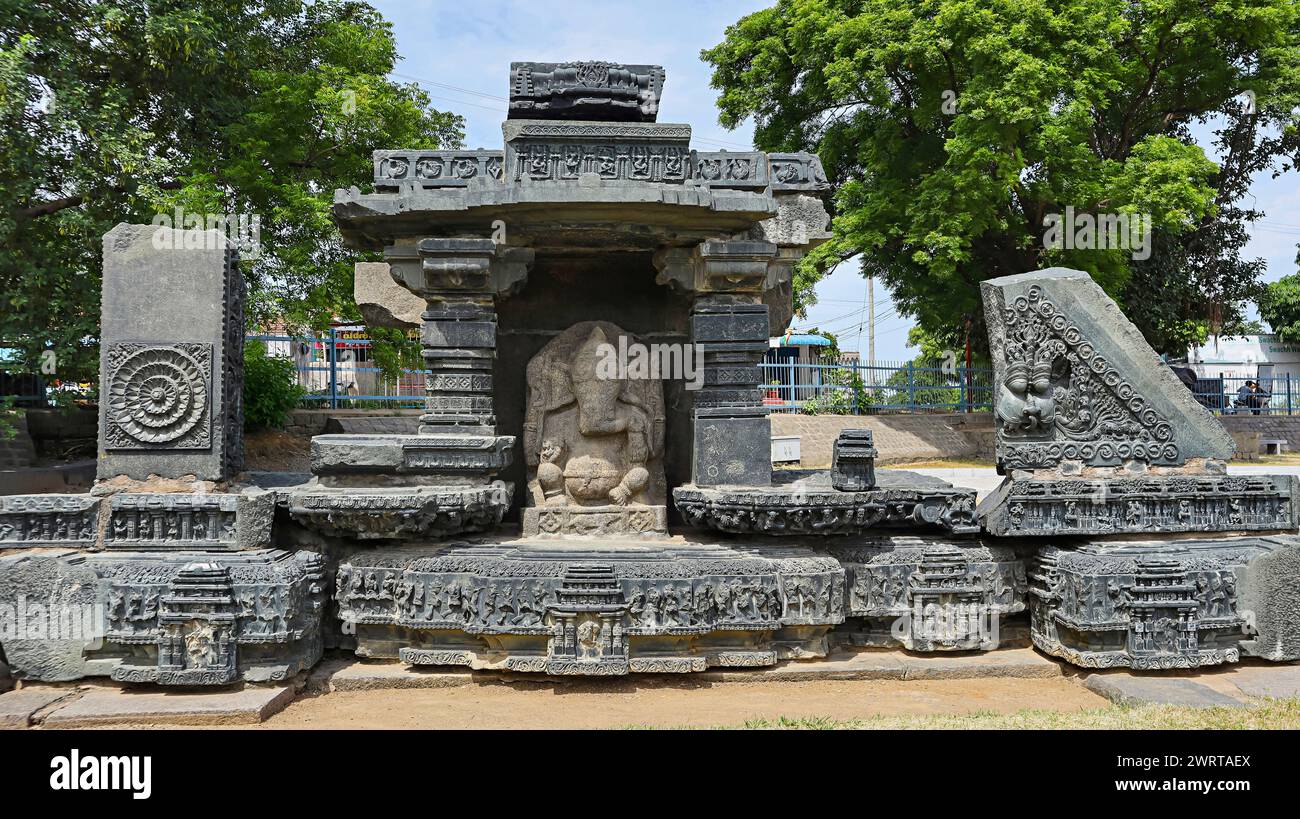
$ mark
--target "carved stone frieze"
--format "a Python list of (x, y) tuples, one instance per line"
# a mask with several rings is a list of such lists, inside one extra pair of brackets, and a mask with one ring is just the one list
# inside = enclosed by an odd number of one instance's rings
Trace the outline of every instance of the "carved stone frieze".
[(829, 545), (827, 549), (844, 567), (847, 576), (846, 625), (833, 633), (831, 638), (843, 644), (889, 647), (899, 646), (914, 651), (990, 650), (999, 647), (1004, 619), (1025, 610), (1025, 596), (1028, 586), (1025, 563), (1010, 546), (990, 545), (980, 540), (947, 539), (929, 536), (875, 534), (853, 539), (851, 546)]
[[(320, 658), (322, 618), (326, 598), (324, 557), (316, 553), (255, 550), (217, 554), (197, 551), (160, 553), (120, 552), (17, 555), (0, 565), (9, 593), (21, 596), (28, 606), (24, 629), (43, 628), (41, 639), (7, 638), (4, 646), (8, 663), (24, 679), (54, 681), (105, 673), (116, 680), (174, 685), (220, 685), (238, 681), (282, 681), (311, 666)], [(35, 623), (35, 605), (50, 622)]]
[(1248, 475), (1149, 475), (1127, 478), (1083, 479), (1008, 479), (980, 505), (977, 511), (987, 532), (998, 536), (1097, 535), (1151, 532), (1212, 532), (1295, 531), (1297, 524), (1295, 479), (1290, 475)]
[(93, 547), (97, 534), (100, 499), (87, 495), (52, 494), (48, 495), (28, 495), (0, 496), (0, 549), (16, 549), (51, 546)]
[[(844, 573), (833, 559), (813, 551), (650, 546), (645, 542), (630, 551), (521, 544), (488, 546), (458, 545), (355, 554), (339, 566), (335, 597), (341, 617), (357, 629), (358, 650), (375, 657), (390, 651), (395, 628), (412, 636), (400, 659), (415, 664), (458, 664), (559, 674), (621, 674), (640, 671), (669, 673), (702, 670), (709, 665), (766, 665), (776, 661), (772, 640), (786, 629), (805, 629), (820, 635), (844, 618)], [(504, 653), (493, 646), (511, 645)], [(733, 642), (743, 635), (748, 644)]]
[(486, 485), (403, 486), (387, 488), (304, 486), (288, 492), (289, 515), (301, 525), (324, 534), (368, 540), (382, 540), (445, 537), (468, 532), (488, 531), (499, 524), (511, 502), (512, 486), (499, 481)]
[[(1287, 583), (1300, 579), (1295, 555), (1300, 554), (1300, 538), (1292, 536), (1202, 540), (1174, 540), (1143, 542), (1092, 542), (1073, 549), (1042, 546), (1030, 572), (1031, 637), (1037, 648), (1081, 667), (1102, 668), (1121, 666), (1145, 670), (1188, 668), (1236, 662), (1243, 652), (1293, 660), (1297, 655), (1297, 615), (1267, 608), (1259, 592), (1262, 576), (1251, 568), (1277, 555), (1288, 555)], [(1256, 638), (1263, 632), (1273, 637), (1286, 633), (1290, 651), (1269, 655), (1269, 648)]]
[(674, 502), (688, 524), (738, 534), (789, 535), (856, 535), (877, 526), (933, 525), (955, 533), (970, 533), (980, 531), (975, 518), (975, 493), (914, 473), (889, 470), (875, 489), (851, 492), (831, 488), (827, 472), (772, 487), (721, 486), (715, 487), (682, 486), (673, 490)]
[(109, 498), (109, 522), (104, 532), (103, 545), (106, 549), (152, 550), (209, 550), (216, 551), (270, 547), (276, 498), (272, 492), (240, 494), (120, 493)]

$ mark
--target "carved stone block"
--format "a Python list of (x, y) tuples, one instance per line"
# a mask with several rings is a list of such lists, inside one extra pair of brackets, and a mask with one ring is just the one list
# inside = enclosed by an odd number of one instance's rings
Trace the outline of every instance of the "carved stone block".
[(93, 548), (97, 535), (100, 499), (87, 495), (51, 494), (47, 495), (30, 495), (0, 496), (0, 549), (15, 549), (62, 546), (69, 547)]
[(873, 444), (873, 431), (864, 429), (850, 429), (841, 431), (833, 447), (830, 478), (833, 488), (843, 491), (862, 491), (874, 488), (876, 481), (874, 463), (877, 452)]
[(514, 119), (585, 120), (607, 121), (654, 122), (665, 79), (664, 68), (652, 65), (629, 65), (600, 61), (576, 61), (558, 63), (512, 62), (510, 76), (509, 118)]
[(674, 502), (687, 524), (731, 533), (789, 536), (825, 536), (860, 534), (874, 527), (933, 525), (957, 534), (979, 532), (975, 517), (975, 491), (954, 487), (936, 478), (898, 470), (882, 472), (875, 489), (853, 492), (833, 489), (828, 472), (812, 473), (790, 470), (776, 473), (783, 483), (767, 487), (722, 485), (715, 487), (683, 486), (673, 489)]
[(1277, 660), (1296, 660), (1300, 639), (1299, 623), (1290, 604), (1298, 575), (1300, 538), (1291, 536), (1201, 540), (1190, 539), (1141, 542), (1091, 542), (1071, 550), (1049, 545), (1041, 548), (1030, 572), (1031, 636), (1036, 647), (1078, 666), (1100, 668), (1123, 666), (1139, 669), (1193, 668), (1237, 661), (1243, 651)]
[(986, 532), (1000, 536), (1100, 535), (1151, 532), (1220, 532), (1293, 531), (1297, 528), (1296, 483), (1293, 475), (1147, 475), (1124, 478), (1008, 479), (983, 501), (977, 510)]
[(271, 491), (239, 494), (120, 493), (108, 499), (110, 515), (104, 534), (103, 548), (126, 550), (219, 551), (261, 549), (271, 546), (276, 497)]
[(522, 541), (515, 543), (435, 546), (355, 553), (339, 565), (336, 594), (340, 616), (357, 634), (358, 652), (364, 656), (396, 656), (411, 664), (463, 665), (550, 674), (619, 675), (634, 672), (679, 673), (703, 670), (713, 664), (726, 667), (768, 665), (792, 651), (813, 656), (825, 650), (825, 633), (844, 618), (844, 575), (837, 562), (815, 549), (730, 548), (695, 543), (606, 545), (586, 549)]
[(244, 287), (235, 249), (220, 231), (174, 231), (165, 226), (121, 224), (104, 236), (101, 378), (102, 387), (98, 473), (102, 480), (122, 474), (133, 478), (194, 476), (205, 480), (225, 480), (242, 467), (242, 374), (244, 333)]
[(312, 666), (320, 657), (322, 646), (321, 625), (326, 593), (324, 557), (316, 553), (255, 550), (220, 554), (121, 552), (85, 553), (28, 553), (0, 559), (0, 604), (25, 605), (18, 635), (4, 641), (5, 654), (16, 675), (28, 680), (57, 681), (104, 674), (124, 682), (152, 682), (167, 685), (221, 685), (237, 681), (283, 681)]
[(1011, 547), (981, 541), (905, 535), (874, 534), (827, 546), (827, 551), (844, 566), (847, 579), (846, 622), (831, 635), (840, 644), (906, 648), (912, 651), (990, 650), (999, 647), (1005, 619), (1026, 609), (1025, 597), (1028, 587), (1025, 563)]
[(981, 286), (995, 372), (996, 445), (999, 468), (1023, 470), (1052, 469), (1070, 461), (1082, 467), (1118, 466), (1129, 463), (1154, 466), (1180, 466), (1192, 459), (1218, 461), (1230, 460), (1234, 449), (1231, 437), (1160, 359), (1118, 307), (1084, 271), (1054, 268), (984, 281)]
[(289, 512), (293, 519), (310, 529), (329, 535), (366, 540), (428, 539), (490, 530), (500, 523), (511, 502), (513, 487), (500, 481), (483, 485), (413, 486), (386, 488), (306, 486), (290, 491), (287, 496)]

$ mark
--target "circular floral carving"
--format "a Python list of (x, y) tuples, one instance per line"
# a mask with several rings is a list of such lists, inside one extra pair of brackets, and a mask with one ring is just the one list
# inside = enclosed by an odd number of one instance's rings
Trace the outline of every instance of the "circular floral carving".
[(112, 419), (127, 436), (143, 443), (159, 444), (174, 441), (192, 430), (206, 414), (208, 390), (203, 370), (194, 359), (175, 348), (156, 347), (142, 349), (130, 355), (116, 369), (110, 378), (109, 395)]

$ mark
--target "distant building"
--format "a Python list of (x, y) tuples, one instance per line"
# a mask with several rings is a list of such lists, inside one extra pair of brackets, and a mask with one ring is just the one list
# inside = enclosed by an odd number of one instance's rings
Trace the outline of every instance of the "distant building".
[(1200, 378), (1253, 379), (1267, 382), (1286, 379), (1289, 375), (1293, 380), (1300, 381), (1300, 345), (1281, 342), (1272, 334), (1216, 338), (1202, 346), (1190, 348), (1188, 354), (1188, 364)]

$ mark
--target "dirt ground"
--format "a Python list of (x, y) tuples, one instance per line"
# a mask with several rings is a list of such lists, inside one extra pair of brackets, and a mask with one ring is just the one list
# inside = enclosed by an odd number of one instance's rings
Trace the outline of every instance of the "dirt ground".
[(1064, 712), (1108, 707), (1109, 702), (1068, 679), (982, 679), (917, 681), (835, 681), (760, 683), (706, 683), (648, 684), (644, 682), (486, 683), (447, 688), (346, 691), (300, 699), (258, 727), (276, 729), (364, 728), (401, 729), (481, 728), (577, 729), (647, 727), (741, 727), (747, 723), (792, 720), (854, 720), (883, 716), (1011, 713), (1028, 708)]
[(292, 435), (280, 430), (260, 430), (245, 435), (245, 469), (251, 471), (288, 472), (310, 472), (310, 438)]

